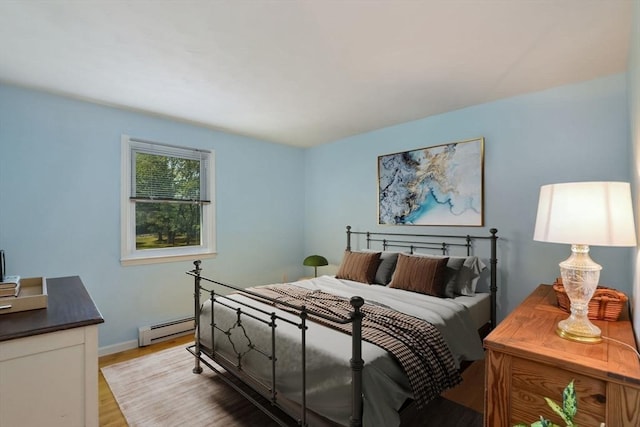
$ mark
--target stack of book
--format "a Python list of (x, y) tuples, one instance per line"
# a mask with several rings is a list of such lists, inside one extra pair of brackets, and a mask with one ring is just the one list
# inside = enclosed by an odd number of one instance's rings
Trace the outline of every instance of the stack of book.
[(0, 283), (0, 298), (13, 297), (17, 297), (19, 293), (20, 287), (20, 276), (5, 276)]

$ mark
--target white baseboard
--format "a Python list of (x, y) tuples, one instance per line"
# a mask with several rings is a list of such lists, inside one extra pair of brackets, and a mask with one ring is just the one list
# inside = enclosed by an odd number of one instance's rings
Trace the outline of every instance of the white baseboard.
[(99, 357), (108, 355), (128, 350), (133, 349), (138, 347), (138, 340), (133, 340), (106, 346), (98, 348), (98, 355)]

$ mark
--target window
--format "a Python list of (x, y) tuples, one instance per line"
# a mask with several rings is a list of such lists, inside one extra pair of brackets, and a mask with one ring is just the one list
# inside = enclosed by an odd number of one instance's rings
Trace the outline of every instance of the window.
[(124, 134), (122, 138), (121, 240), (121, 262), (125, 265), (193, 259), (215, 255), (215, 223), (213, 202), (214, 186), (213, 174), (214, 153), (210, 151), (181, 147), (134, 139)]

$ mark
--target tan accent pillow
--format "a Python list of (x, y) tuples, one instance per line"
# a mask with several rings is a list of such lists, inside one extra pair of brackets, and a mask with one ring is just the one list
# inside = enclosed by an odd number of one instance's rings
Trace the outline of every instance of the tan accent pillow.
[(380, 262), (380, 252), (367, 253), (363, 252), (355, 252), (345, 251), (342, 262), (338, 271), (336, 274), (336, 278), (350, 280), (369, 284), (374, 282), (377, 269)]
[(433, 296), (442, 297), (446, 297), (447, 271), (447, 267), (448, 257), (440, 258), (432, 258), (399, 254), (397, 265), (391, 282), (389, 287), (396, 288), (421, 293)]

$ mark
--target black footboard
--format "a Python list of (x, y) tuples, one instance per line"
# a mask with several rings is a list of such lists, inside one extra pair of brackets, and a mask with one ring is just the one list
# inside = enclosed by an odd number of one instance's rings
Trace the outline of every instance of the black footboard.
[[(196, 328), (195, 344), (187, 349), (195, 356), (194, 373), (202, 373), (201, 362), (219, 374), (219, 366), (270, 401), (271, 405), (279, 408), (303, 426), (308, 425), (310, 412), (307, 403), (306, 346), (308, 317), (313, 316), (331, 322), (342, 324), (352, 323), (352, 354), (350, 362), (352, 381), (350, 426), (362, 426), (362, 372), (364, 363), (362, 359), (362, 314), (360, 310), (365, 301), (359, 297), (353, 297), (350, 301), (353, 310), (349, 319), (336, 318), (312, 311), (303, 306), (297, 306), (263, 296), (248, 290), (221, 283), (201, 276), (200, 261), (194, 261), (195, 269), (186, 273), (194, 277), (194, 305)], [(300, 371), (301, 400), (298, 405), (278, 395), (276, 360), (276, 327), (284, 323), (296, 326), (300, 331), (301, 352), (300, 357), (301, 364)], [(230, 331), (221, 329), (215, 321), (214, 305), (224, 306), (226, 310), (234, 310), (236, 318), (234, 327), (241, 328), (248, 342), (245, 346), (269, 360), (271, 365), (271, 377), (268, 383), (250, 376), (243, 368), (244, 352), (235, 350), (235, 345), (231, 343), (236, 353), (235, 361), (215, 350), (215, 333), (230, 337)], [(237, 292), (242, 294), (256, 297), (268, 303), (286, 306), (286, 311), (295, 314), (299, 320), (295, 322), (272, 311), (268, 311), (261, 307), (244, 302), (203, 287), (202, 282), (220, 286), (224, 290)], [(270, 348), (260, 348), (252, 343), (244, 328), (244, 322), (249, 319), (269, 328), (271, 335)], [(266, 406), (253, 397), (229, 378), (221, 374), (221, 378), (247, 399), (282, 426), (286, 426), (290, 424), (276, 415)], [(204, 305), (200, 295), (207, 292), (211, 307), (211, 321), (210, 325), (202, 325), (200, 320)], [(212, 343), (209, 347), (202, 344), (203, 327), (210, 326)]]

